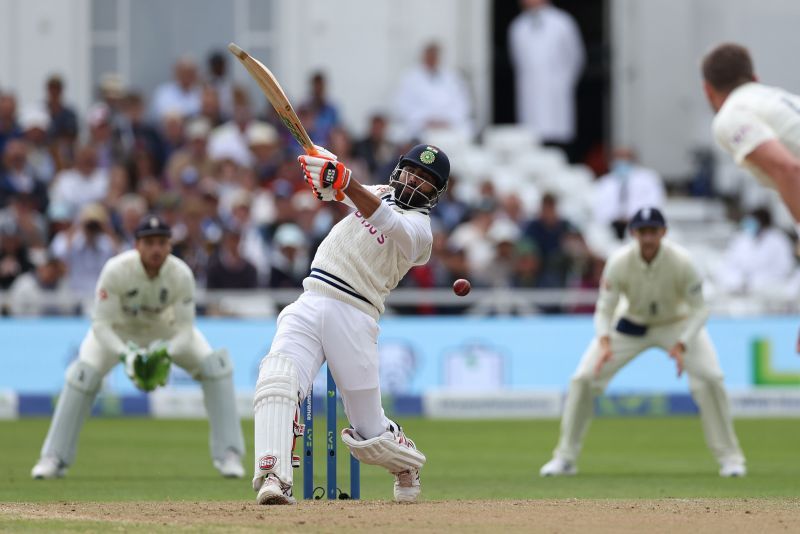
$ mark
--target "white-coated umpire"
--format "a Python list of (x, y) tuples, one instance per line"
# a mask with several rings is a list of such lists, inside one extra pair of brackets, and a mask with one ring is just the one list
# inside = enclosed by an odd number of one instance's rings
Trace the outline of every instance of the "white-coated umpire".
[(293, 477), (292, 471), (294, 439), (301, 434), (298, 422), (298, 404), (306, 395), (323, 362), (327, 363), (341, 393), (346, 416), (352, 427), (342, 431), (342, 439), (356, 458), (365, 463), (382, 466), (395, 476), (394, 499), (403, 502), (414, 502), (420, 494), (419, 471), (426, 459), (397, 424), (386, 417), (381, 404), (377, 344), (379, 315), (383, 312), (385, 298), (412, 266), (426, 263), (431, 255), (432, 234), (429, 212), (447, 188), (450, 164), (444, 152), (430, 145), (417, 145), (400, 159), (387, 185), (362, 186), (334, 156), (320, 147), (317, 155), (299, 157), (307, 181), (320, 200), (329, 201), (337, 198), (356, 209), (333, 227), (316, 252), (309, 275), (303, 282), (305, 292), (279, 314), (276, 333), (268, 355), (262, 360), (255, 395), (255, 470), (253, 484), (259, 504), (287, 504), (295, 502), (292, 495)]
[(585, 352), (571, 381), (562, 417), (560, 438), (552, 459), (540, 469), (541, 476), (573, 475), (577, 473), (576, 464), (586, 432), (593, 415), (594, 399), (621, 368), (645, 350), (655, 347), (664, 349), (676, 361), (679, 377), (685, 369), (689, 377), (690, 390), (699, 410), (707, 444), (720, 465), (719, 475), (726, 477), (746, 475), (745, 461), (733, 428), (723, 376), (714, 347), (705, 327), (708, 312), (703, 299), (701, 278), (686, 250), (663, 238), (666, 232), (666, 220), (657, 208), (643, 208), (636, 213), (629, 225), (635, 240), (612, 255), (606, 264), (594, 317), (596, 335)]
[(149, 215), (142, 220), (135, 233), (135, 248), (113, 257), (105, 264), (97, 283), (92, 325), (81, 344), (78, 357), (67, 369), (65, 386), (59, 398), (39, 461), (31, 472), (35, 479), (61, 478), (74, 460), (79, 433), (105, 377), (112, 368), (123, 360), (129, 375), (137, 386), (148, 391), (166, 382), (170, 361), (173, 361), (201, 383), (210, 423), (210, 442), (213, 464), (224, 477), (244, 477), (241, 457), (245, 450), (239, 419), (236, 412), (232, 361), (225, 350), (213, 350), (195, 325), (195, 283), (192, 271), (184, 262), (171, 254), (170, 229), (158, 216)]

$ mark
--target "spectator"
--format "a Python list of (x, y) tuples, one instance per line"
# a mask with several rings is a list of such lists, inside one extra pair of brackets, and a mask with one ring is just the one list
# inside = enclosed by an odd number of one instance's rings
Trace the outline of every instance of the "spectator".
[(39, 316), (72, 315), (76, 310), (74, 297), (68, 288), (64, 278), (66, 271), (64, 263), (58, 258), (54, 256), (50, 256), (34, 270), (24, 273), (16, 279), (9, 289), (8, 302), (9, 309), (12, 316)]
[(24, 141), (17, 139), (12, 139), (5, 144), (3, 155), (3, 166), (5, 170), (0, 175), (0, 209), (9, 205), (12, 197), (21, 194), (27, 194), (31, 196), (34, 202), (34, 209), (41, 212), (46, 212), (49, 200), (46, 185), (36, 179), (28, 162), (28, 148)]
[(773, 226), (770, 211), (765, 208), (758, 208), (741, 220), (741, 228), (728, 247), (725, 257), (717, 276), (721, 288), (728, 293), (751, 294), (779, 289), (786, 286), (795, 267), (794, 255), (791, 241), (783, 231)]
[(208, 75), (207, 80), (208, 86), (213, 89), (218, 97), (219, 108), (222, 114), (229, 115), (233, 112), (233, 94), (234, 86), (233, 81), (229, 78), (227, 68), (227, 62), (228, 52), (217, 50), (208, 55), (207, 62)]
[(367, 166), (365, 162), (353, 154), (353, 147), (352, 140), (347, 130), (341, 127), (333, 127), (329, 133), (329, 143), (326, 148), (332, 151), (335, 150), (339, 160), (348, 168), (350, 169), (354, 176), (365, 177), (365, 182), (370, 180), (370, 174)]
[(248, 127), (246, 133), (246, 137), (252, 156), (252, 165), (256, 178), (257, 182), (263, 185), (273, 180), (279, 167), (284, 160), (280, 145), (280, 138), (276, 130), (271, 124), (264, 122), (253, 122)]
[[(90, 107), (87, 114), (87, 123), (89, 127), (89, 137), (88, 144), (94, 148), (97, 156), (97, 166), (101, 169), (108, 171), (115, 163), (121, 159), (115, 149), (111, 120), (111, 111), (107, 105), (103, 103), (97, 103)], [(124, 119), (121, 113), (118, 118), (118, 122)]]
[(661, 178), (655, 171), (638, 164), (633, 150), (627, 147), (620, 147), (614, 150), (612, 157), (611, 172), (601, 177), (595, 182), (592, 193), (594, 220), (600, 224), (612, 227), (618, 240), (622, 240), (626, 238), (628, 220), (641, 208), (650, 207), (662, 208), (665, 202), (666, 192)]
[(560, 216), (557, 207), (557, 199), (553, 194), (547, 193), (542, 197), (541, 208), (538, 218), (533, 219), (524, 229), (524, 237), (532, 241), (538, 250), (541, 263), (541, 268), (536, 287), (551, 288), (557, 288), (566, 287), (568, 277), (571, 272), (572, 264), (572, 258), (569, 240), (573, 238), (581, 239), (579, 233), (570, 222)]
[(515, 72), (517, 122), (528, 127), (547, 144), (557, 146), (565, 150), (571, 161), (575, 160), (572, 148), (576, 133), (575, 91), (585, 60), (585, 51), (578, 26), (568, 13), (551, 5), (549, 0), (520, 0), (523, 12), (512, 21), (508, 34), (510, 59)]
[(16, 223), (12, 220), (4, 223), (0, 228), (0, 289), (7, 290), (18, 276), (35, 268), (30, 257), (29, 251), (20, 237), (19, 229)]
[(258, 285), (265, 288), (269, 282), (271, 257), (263, 233), (256, 223), (251, 218), (251, 193), (243, 189), (234, 193), (231, 197), (231, 203), (229, 208), (228, 225), (236, 229), (240, 235), (240, 254), (257, 269), (258, 276)]
[(183, 204), (182, 217), (182, 222), (174, 227), (174, 239), (173, 254), (182, 259), (191, 269), (195, 275), (197, 287), (205, 288), (207, 284), (207, 273), (209, 264), (210, 252), (212, 245), (206, 235), (204, 225), (206, 209), (203, 200), (196, 198), (190, 198)]
[(0, 93), (0, 153), (4, 153), (5, 145), (11, 140), (16, 139), (22, 136), (22, 131), (17, 121), (17, 108), (16, 99), (13, 94), (5, 93)]
[(299, 108), (299, 112), (305, 114), (307, 118), (303, 123), (308, 129), (309, 135), (315, 144), (327, 147), (330, 143), (330, 135), (332, 130), (340, 125), (339, 113), (336, 107), (327, 98), (327, 82), (324, 73), (318, 71), (313, 73), (309, 81), (310, 85), (310, 96)]
[(67, 267), (67, 273), (68, 286), (80, 299), (87, 300), (93, 296), (97, 279), (106, 261), (116, 254), (117, 249), (106, 210), (102, 205), (95, 203), (89, 203), (82, 207), (76, 225), (56, 235), (51, 245), (51, 252), (65, 263)]
[(493, 247), (493, 256), (483, 277), (491, 287), (502, 288), (512, 287), (517, 268), (518, 257), (515, 243), (519, 240), (520, 231), (516, 224), (506, 219), (497, 219), (492, 224), (488, 232), (487, 236)]
[(146, 201), (140, 195), (129, 193), (122, 196), (116, 204), (115, 222), (120, 238), (120, 250), (127, 250), (135, 247), (135, 231), (137, 227), (148, 212), (148, 207)]
[(174, 79), (158, 87), (155, 92), (153, 100), (153, 109), (154, 117), (160, 121), (169, 113), (176, 113), (182, 117), (187, 118), (199, 113), (201, 101), (201, 87), (198, 80), (197, 66), (191, 58), (183, 57), (176, 62), (173, 69)]
[(216, 89), (210, 86), (206, 86), (202, 88), (201, 99), (201, 107), (199, 117), (207, 120), (213, 129), (225, 123), (228, 117), (232, 112), (233, 104), (227, 114), (223, 113), (220, 105), (220, 101), (218, 93)]
[(85, 145), (78, 149), (74, 168), (61, 171), (56, 177), (51, 187), (51, 193), (52, 201), (67, 207), (74, 216), (86, 205), (104, 200), (109, 190), (109, 172), (98, 167), (96, 150), (91, 145)]
[(465, 202), (459, 199), (456, 191), (460, 183), (460, 178), (455, 174), (451, 174), (448, 183), (448, 187), (446, 195), (441, 195), (437, 208), (431, 215), (432, 218), (439, 221), (447, 232), (451, 232), (456, 227), (465, 221), (470, 216), (470, 206)]
[(20, 125), (23, 135), (23, 139), (28, 147), (28, 165), (35, 179), (43, 184), (48, 185), (53, 179), (56, 172), (56, 165), (53, 149), (49, 141), (47, 132), (50, 124), (50, 119), (46, 112), (38, 108), (30, 108), (21, 116)]
[(296, 225), (292, 223), (286, 223), (277, 228), (273, 241), (273, 251), (271, 257), (271, 270), (269, 280), (269, 288), (301, 288), (303, 279), (309, 274), (310, 262), (307, 247), (307, 240), (302, 230)]
[(220, 246), (217, 252), (211, 259), (208, 270), (207, 289), (245, 289), (257, 287), (257, 272), (254, 266), (240, 255), (240, 240), (241, 236), (239, 230), (232, 228), (225, 228)]
[(167, 162), (172, 155), (183, 147), (186, 141), (184, 128), (185, 120), (183, 116), (176, 112), (168, 112), (163, 115), (160, 126), (160, 146), (157, 154)]
[(513, 287), (530, 288), (535, 288), (539, 278), (541, 263), (538, 252), (534, 243), (527, 239), (521, 239), (516, 244), (515, 252), (516, 258), (512, 280)]
[(484, 283), (484, 277), (494, 256), (494, 245), (488, 237), (488, 232), (495, 220), (496, 202), (488, 196), (474, 206), (470, 218), (455, 228), (450, 238), (450, 244), (457, 249), (465, 251), (473, 284), (477, 282)]
[(370, 183), (380, 183), (387, 174), (387, 170), (394, 167), (397, 162), (398, 148), (387, 137), (387, 120), (385, 116), (380, 114), (374, 114), (370, 120), (370, 127), (366, 136), (354, 144), (352, 152), (355, 157), (359, 158), (365, 162), (372, 178)]
[(186, 129), (186, 144), (181, 148), (173, 153), (166, 165), (166, 175), (168, 184), (171, 189), (179, 191), (195, 187), (202, 177), (212, 176), (214, 167), (213, 163), (208, 154), (207, 143), (210, 131), (210, 124), (206, 118), (197, 118), (190, 121)]
[(420, 137), (427, 128), (447, 128), (459, 131), (467, 135), (472, 135), (471, 112), (471, 103), (466, 83), (456, 71), (442, 65), (440, 45), (431, 42), (424, 49), (420, 64), (413, 68), (402, 78), (394, 98), (394, 118), (398, 123), (403, 136), (408, 139)]
[(212, 160), (230, 160), (241, 166), (249, 166), (252, 162), (252, 156), (249, 150), (246, 135), (248, 128), (254, 121), (251, 111), (249, 97), (245, 91), (237, 89), (234, 93), (234, 108), (233, 115), (231, 120), (213, 130), (209, 139), (208, 152)]
[(47, 222), (45, 216), (36, 210), (36, 200), (34, 196), (28, 193), (20, 193), (11, 197), (11, 202), (4, 210), (0, 211), (0, 225), (12, 224), (24, 245), (35, 251), (41, 251), (46, 249), (48, 234)]
[(165, 156), (162, 151), (162, 143), (160, 135), (155, 127), (146, 120), (144, 99), (139, 92), (130, 92), (125, 97), (122, 111), (114, 125), (114, 130), (113, 134), (116, 147), (115, 152), (123, 159), (129, 159), (136, 150), (144, 150), (153, 155), (160, 170), (164, 164)]
[(100, 103), (105, 105), (108, 109), (110, 117), (110, 122), (115, 125), (119, 116), (121, 115), (127, 93), (127, 89), (124, 84), (119, 74), (113, 72), (109, 72), (102, 75), (98, 89), (100, 99)]
[(46, 107), (50, 121), (48, 132), (50, 139), (54, 143), (60, 169), (72, 160), (71, 148), (77, 140), (79, 131), (78, 117), (75, 111), (64, 103), (63, 99), (64, 85), (63, 79), (57, 75), (52, 75), (46, 81)]

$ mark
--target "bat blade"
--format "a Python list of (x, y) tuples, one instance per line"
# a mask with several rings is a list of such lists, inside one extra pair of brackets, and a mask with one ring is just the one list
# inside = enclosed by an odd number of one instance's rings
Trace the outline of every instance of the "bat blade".
[(229, 43), (228, 49), (244, 66), (255, 80), (285, 126), (296, 140), (309, 155), (317, 152), (311, 140), (279, 83), (270, 70), (262, 63), (251, 56), (235, 43)]

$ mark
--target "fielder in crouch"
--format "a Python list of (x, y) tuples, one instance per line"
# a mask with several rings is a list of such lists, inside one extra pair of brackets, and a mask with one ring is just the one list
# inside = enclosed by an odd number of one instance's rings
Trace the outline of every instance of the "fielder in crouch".
[[(708, 312), (703, 300), (701, 279), (685, 250), (663, 238), (666, 232), (666, 220), (656, 208), (643, 208), (636, 213), (629, 225), (635, 240), (614, 253), (606, 264), (594, 318), (596, 335), (585, 352), (571, 381), (562, 417), (560, 438), (552, 459), (540, 469), (541, 476), (573, 475), (577, 473), (576, 464), (586, 432), (593, 415), (594, 399), (621, 368), (642, 352), (653, 347), (663, 348), (676, 363), (679, 377), (684, 370), (688, 373), (691, 393), (699, 409), (706, 442), (720, 465), (719, 474), (724, 477), (742, 476), (746, 474), (745, 461), (733, 428), (723, 377), (713, 345), (704, 325)], [(621, 297), (625, 297), (625, 304), (617, 308)]]
[(381, 403), (377, 344), (379, 316), (384, 310), (384, 299), (412, 266), (425, 264), (431, 255), (432, 235), (429, 212), (447, 188), (450, 165), (445, 153), (431, 145), (417, 145), (401, 157), (387, 185), (362, 186), (332, 154), (318, 147), (319, 155), (298, 157), (307, 181), (320, 201), (339, 199), (356, 209), (334, 226), (317, 251), (301, 297), (282, 311), (277, 320), (277, 330), (268, 355), (262, 360), (255, 395), (255, 470), (253, 482), (259, 504), (292, 504), (294, 439), (303, 433), (298, 422), (299, 405), (324, 361), (328, 364), (342, 396), (345, 413), (352, 428), (343, 430), (342, 439), (357, 459), (364, 463), (382, 466), (395, 476), (394, 499), (400, 502), (415, 502), (421, 492), (419, 471), (427, 459), (396, 423), (386, 418)]
[(245, 474), (240, 460), (244, 452), (243, 438), (235, 404), (232, 361), (225, 350), (213, 350), (195, 326), (194, 277), (186, 263), (171, 255), (170, 228), (157, 216), (146, 216), (135, 231), (135, 249), (124, 252), (110, 259), (105, 265), (98, 280), (91, 328), (81, 344), (78, 357), (67, 369), (65, 386), (59, 397), (48, 434), (41, 451), (41, 458), (32, 470), (32, 477), (39, 479), (60, 478), (74, 460), (79, 433), (105, 377), (111, 369), (123, 359), (130, 376), (139, 387), (148, 390), (166, 381), (166, 372), (154, 383), (143, 383), (151, 377), (138, 376), (132, 364), (142, 347), (159, 346), (158, 353), (167, 355), (201, 383), (210, 423), (210, 443), (213, 463), (223, 476), (241, 478)]

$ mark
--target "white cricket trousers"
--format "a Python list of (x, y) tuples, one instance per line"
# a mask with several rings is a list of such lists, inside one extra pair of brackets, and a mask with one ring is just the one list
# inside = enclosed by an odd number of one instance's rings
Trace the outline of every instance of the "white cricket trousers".
[(345, 413), (351, 426), (365, 439), (376, 437), (387, 431), (390, 422), (385, 416), (381, 401), (377, 340), (379, 329), (377, 322), (369, 315), (347, 303), (306, 290), (300, 297), (281, 312), (277, 320), (277, 330), (269, 353), (279, 353), (293, 361), (297, 369), (300, 389), (299, 399), (305, 398), (322, 365), (326, 361), (342, 397)]
[[(656, 347), (668, 350), (676, 343), (685, 325), (684, 321), (667, 325), (651, 326), (644, 336), (636, 337), (613, 331), (611, 335), (612, 358), (603, 367), (598, 376), (594, 376), (594, 369), (600, 357), (600, 347), (597, 338), (593, 339), (583, 356), (571, 380), (562, 418), (559, 443), (554, 452), (555, 456), (573, 462), (577, 461), (585, 434), (593, 416), (594, 398), (603, 391), (616, 373), (636, 356), (649, 348)], [(744, 458), (734, 431), (727, 396), (723, 383), (723, 376), (715, 349), (705, 327), (687, 343), (684, 358), (684, 370), (688, 374), (691, 393), (699, 409), (706, 442), (712, 453), (720, 464), (728, 462), (744, 462)]]

